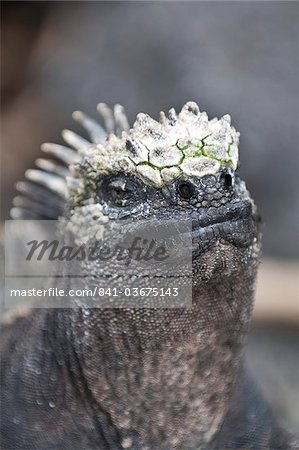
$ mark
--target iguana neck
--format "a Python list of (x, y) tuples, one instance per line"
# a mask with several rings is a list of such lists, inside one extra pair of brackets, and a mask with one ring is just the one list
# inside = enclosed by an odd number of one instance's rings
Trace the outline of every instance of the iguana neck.
[[(59, 343), (58, 347), (69, 360), (68, 366), (73, 373), (70, 378), (79, 391), (87, 388), (96, 407), (108, 414), (114, 426), (124, 437), (134, 429), (143, 448), (197, 448), (199, 442), (203, 445), (211, 441), (221, 424), (229, 403), (248, 329), (254, 288), (255, 270), (250, 264), (244, 271), (224, 280), (194, 288), (193, 308), (177, 310), (89, 310), (55, 311), (51, 319), (54, 327), (54, 337)], [(80, 369), (73, 362), (80, 361)]]

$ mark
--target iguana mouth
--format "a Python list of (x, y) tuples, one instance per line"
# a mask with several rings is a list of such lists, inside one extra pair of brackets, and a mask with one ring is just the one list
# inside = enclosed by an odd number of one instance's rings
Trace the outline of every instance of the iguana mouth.
[(194, 231), (198, 229), (207, 227), (211, 225), (215, 225), (233, 221), (242, 220), (246, 221), (252, 217), (252, 206), (251, 202), (247, 201), (239, 202), (233, 204), (233, 203), (228, 206), (224, 206), (219, 208), (214, 208), (212, 212), (210, 209), (207, 213), (200, 215), (198, 219), (194, 219), (192, 222), (192, 230)]
[(192, 240), (193, 256), (209, 249), (217, 240), (221, 239), (239, 247), (246, 247), (250, 245), (256, 235), (258, 218), (254, 215), (251, 202), (245, 201), (219, 208), (215, 211), (207, 213), (192, 221)]

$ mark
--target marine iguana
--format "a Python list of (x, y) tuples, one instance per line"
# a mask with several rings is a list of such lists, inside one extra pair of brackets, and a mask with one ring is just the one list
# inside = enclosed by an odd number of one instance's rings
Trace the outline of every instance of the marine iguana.
[(97, 106), (105, 124), (104, 128), (81, 112), (75, 112), (74, 116), (89, 132), (91, 143), (70, 131), (64, 131), (63, 136), (69, 147), (46, 143), (41, 148), (55, 160), (37, 159), (38, 169), (26, 171), (27, 181), (18, 183), (17, 188), (22, 194), (13, 201), (12, 218), (52, 219), (65, 216), (80, 233), (101, 220), (108, 221), (129, 217), (133, 220), (172, 217), (179, 221), (188, 216), (195, 225), (191, 236), (197, 249), (193, 256), (193, 290), (192, 307), (185, 308), (36, 309), (2, 328), (1, 346), (2, 356), (2, 411), (1, 432), (3, 448), (78, 449), (186, 449), (294, 448), (293, 440), (277, 425), (266, 404), (243, 368), (242, 358), (247, 337), (253, 302), (255, 282), (261, 246), (260, 220), (256, 207), (237, 172), (239, 134), (231, 125), (229, 116), (211, 120), (192, 102), (187, 102), (178, 115), (172, 108), (167, 116), (161, 112), (159, 123), (145, 114), (139, 114), (131, 130), (122, 106), (116, 105), (113, 111), (103, 104)]

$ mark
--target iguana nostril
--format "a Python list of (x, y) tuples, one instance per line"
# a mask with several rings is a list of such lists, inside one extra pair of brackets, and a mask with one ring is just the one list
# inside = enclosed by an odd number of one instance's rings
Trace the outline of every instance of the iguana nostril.
[(221, 174), (221, 178), (223, 182), (225, 188), (228, 189), (232, 187), (234, 183), (234, 176), (231, 172), (226, 170)]
[(232, 176), (230, 174), (226, 174), (224, 177), (224, 182), (226, 187), (231, 187), (233, 183)]
[(192, 197), (194, 193), (194, 187), (191, 183), (187, 181), (183, 181), (178, 184), (177, 189), (180, 196), (185, 199), (188, 199)]

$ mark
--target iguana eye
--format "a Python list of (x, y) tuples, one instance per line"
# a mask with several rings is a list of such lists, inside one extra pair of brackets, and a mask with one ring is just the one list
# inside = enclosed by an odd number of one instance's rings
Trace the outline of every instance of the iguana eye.
[(115, 206), (122, 207), (133, 205), (140, 201), (143, 197), (143, 191), (142, 187), (138, 181), (129, 177), (118, 175), (114, 176), (105, 178), (98, 183), (97, 190), (97, 196), (99, 200)]
[(192, 197), (194, 193), (194, 188), (193, 184), (188, 181), (180, 181), (177, 186), (177, 189), (180, 196), (185, 199), (188, 199)]

